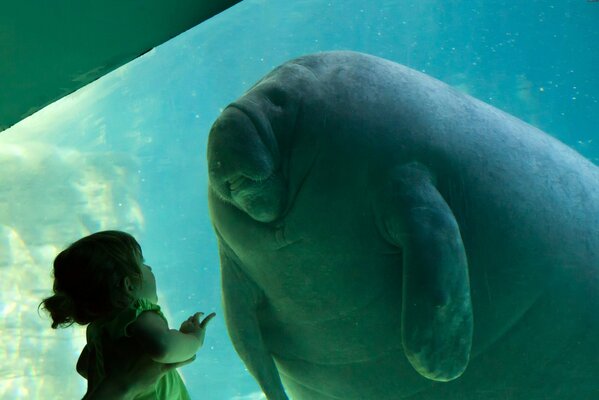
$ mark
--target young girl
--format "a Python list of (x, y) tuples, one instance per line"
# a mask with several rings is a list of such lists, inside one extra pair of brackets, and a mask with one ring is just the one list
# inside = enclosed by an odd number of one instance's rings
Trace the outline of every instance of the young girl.
[[(118, 231), (103, 231), (85, 237), (72, 244), (54, 259), (54, 295), (43, 300), (41, 304), (53, 319), (52, 328), (69, 326), (75, 323), (87, 326), (87, 344), (84, 348), (77, 364), (77, 371), (88, 380), (88, 393), (93, 393), (105, 377), (116, 369), (115, 360), (124, 357), (136, 363), (180, 363), (192, 358), (203, 344), (206, 326), (215, 314), (210, 314), (200, 324), (199, 319), (202, 313), (196, 313), (183, 323), (179, 330), (169, 329), (167, 321), (157, 304), (156, 283), (151, 268), (145, 264), (140, 246), (130, 234)], [(152, 399), (189, 400), (189, 395), (176, 369), (170, 369), (143, 393), (134, 399)]]

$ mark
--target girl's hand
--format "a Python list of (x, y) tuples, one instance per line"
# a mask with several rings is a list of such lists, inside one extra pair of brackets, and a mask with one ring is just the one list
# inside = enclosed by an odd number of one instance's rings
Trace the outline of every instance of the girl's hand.
[(205, 314), (201, 312), (197, 312), (181, 324), (179, 331), (186, 334), (194, 335), (200, 341), (201, 345), (203, 344), (205, 335), (206, 328), (211, 319), (217, 314), (211, 313), (200, 322), (200, 318)]

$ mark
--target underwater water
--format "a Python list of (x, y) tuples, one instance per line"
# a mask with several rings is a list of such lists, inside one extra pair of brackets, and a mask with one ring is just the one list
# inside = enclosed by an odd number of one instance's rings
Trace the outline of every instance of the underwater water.
[(52, 292), (51, 262), (59, 250), (80, 237), (102, 229), (120, 229), (132, 233), (140, 241), (146, 259), (156, 275), (160, 304), (173, 328), (196, 311), (216, 312), (196, 361), (180, 370), (193, 399), (215, 400), (263, 399), (258, 387), (233, 350), (222, 318), (219, 265), (216, 242), (208, 216), (206, 150), (208, 130), (222, 109), (274, 67), (295, 56), (324, 50), (343, 49), (362, 51), (386, 58), (426, 73), (518, 117), (559, 138), (597, 164), (599, 160), (599, 50), (599, 3), (581, 0), (541, 1), (392, 1), (246, 0), (34, 115), (0, 134), (0, 399), (79, 399), (85, 391), (85, 382), (75, 371), (75, 363), (85, 343), (85, 327), (51, 330), (48, 316), (36, 312), (40, 300)]

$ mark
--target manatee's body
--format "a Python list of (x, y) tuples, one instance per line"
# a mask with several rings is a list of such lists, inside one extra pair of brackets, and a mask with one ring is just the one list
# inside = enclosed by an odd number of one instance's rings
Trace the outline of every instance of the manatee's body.
[(592, 399), (599, 394), (599, 169), (567, 146), (529, 125), (425, 75), (386, 60), (351, 52), (313, 54), (291, 61), (274, 70), (224, 111), (211, 130), (208, 151), (211, 215), (219, 241), (226, 319), (233, 345), (270, 400), (290, 398), (297, 400), (359, 400)]

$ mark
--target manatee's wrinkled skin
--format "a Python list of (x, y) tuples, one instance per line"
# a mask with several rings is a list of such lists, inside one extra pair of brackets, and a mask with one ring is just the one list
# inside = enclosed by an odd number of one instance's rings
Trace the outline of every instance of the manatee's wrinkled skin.
[(235, 348), (270, 400), (362, 400), (599, 399), (599, 168), (559, 141), (523, 122), (423, 74), (383, 59), (352, 52), (327, 52), (298, 58), (278, 67), (223, 111), (210, 132), (208, 151), (210, 213), (219, 242), (226, 323)]

